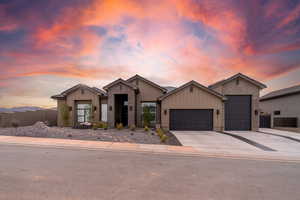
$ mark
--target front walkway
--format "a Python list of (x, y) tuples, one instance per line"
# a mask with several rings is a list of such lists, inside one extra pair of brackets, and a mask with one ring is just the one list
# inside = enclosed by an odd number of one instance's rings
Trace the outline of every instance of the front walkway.
[(230, 149), (225, 150), (221, 148), (217, 149), (212, 148), (208, 148), (208, 146), (197, 147), (185, 146), (154, 145), (148, 144), (141, 144), (123, 143), (109, 142), (91, 141), (75, 140), (65, 139), (43, 138), (26, 137), (14, 136), (0, 136), (0, 148), (1, 144), (5, 144), (27, 146), (35, 146), (55, 148), (61, 148), (65, 149), (70, 148), (94, 150), (113, 151), (121, 151), (130, 152), (130, 151), (147, 153), (166, 154), (175, 155), (192, 156), (218, 157), (222, 158), (245, 159), (279, 161), (300, 162), (300, 155), (292, 155), (282, 154), (278, 152), (268, 152), (260, 151), (248, 147), (248, 150), (244, 149), (243, 151), (233, 149), (229, 150)]

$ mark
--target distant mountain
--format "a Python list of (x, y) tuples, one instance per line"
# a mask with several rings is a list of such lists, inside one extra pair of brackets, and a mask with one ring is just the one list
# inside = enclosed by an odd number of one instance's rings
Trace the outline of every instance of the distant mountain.
[(166, 92), (171, 92), (171, 91), (176, 89), (176, 87), (170, 86), (165, 86), (164, 88), (168, 91)]
[(24, 107), (20, 107), (4, 108), (0, 108), (0, 112), (19, 112), (30, 111), (43, 110), (44, 108), (32, 106), (33, 107), (26, 106)]

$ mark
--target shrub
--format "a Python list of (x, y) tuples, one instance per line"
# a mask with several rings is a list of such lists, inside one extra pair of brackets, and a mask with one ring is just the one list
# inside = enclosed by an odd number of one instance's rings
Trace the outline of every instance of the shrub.
[(160, 128), (159, 127), (156, 131), (158, 136), (161, 137), (163, 134), (164, 136), (164, 131)]
[(133, 131), (137, 130), (136, 129), (136, 126), (134, 124), (130, 126), (130, 130)]
[(120, 130), (124, 128), (122, 123), (117, 123), (116, 127), (119, 131)]
[(150, 130), (148, 126), (145, 126), (144, 129), (144, 131), (148, 132)]
[(95, 130), (99, 128), (101, 129), (104, 128), (105, 129), (106, 128), (107, 130), (107, 123), (105, 122), (99, 121), (101, 122), (94, 122), (92, 128)]
[(16, 120), (12, 120), (11, 125), (13, 126), (11, 127), (18, 128), (19, 126), (19, 122)]
[(104, 130), (107, 130), (108, 128), (108, 126), (106, 122), (104, 122), (103, 125)]
[(160, 138), (160, 141), (163, 143), (165, 143), (168, 138), (168, 136), (164, 134), (164, 136), (163, 134)]
[(163, 129), (159, 128), (155, 131), (157, 131), (157, 135), (160, 137), (160, 141), (163, 143), (165, 143), (168, 138), (168, 136), (164, 133)]
[(150, 112), (150, 107), (147, 106), (143, 108), (143, 120), (144, 126), (145, 126), (149, 127), (151, 124), (151, 120), (152, 122), (155, 118), (154, 114)]

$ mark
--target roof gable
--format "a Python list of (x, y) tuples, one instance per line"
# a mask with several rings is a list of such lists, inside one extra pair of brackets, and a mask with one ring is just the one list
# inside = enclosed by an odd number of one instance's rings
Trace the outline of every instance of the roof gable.
[(223, 85), (237, 78), (241, 78), (255, 85), (261, 89), (263, 89), (267, 87), (266, 85), (251, 78), (241, 73), (237, 73), (239, 74), (235, 74), (235, 75), (223, 80), (217, 82), (209, 86), (209, 88), (215, 88), (220, 85)]
[(166, 89), (151, 81), (137, 74), (136, 75), (126, 80), (126, 82), (130, 82), (137, 79), (140, 80), (141, 80), (154, 87), (159, 89), (164, 92), (167, 92), (167, 89)]
[(191, 85), (193, 85), (213, 95), (223, 100), (226, 100), (226, 98), (221, 94), (209, 88), (208, 88), (193, 80), (183, 85), (160, 97), (159, 96), (159, 100), (162, 100), (173, 94), (174, 94), (182, 90)]
[(131, 84), (124, 80), (120, 78), (121, 79), (118, 79), (103, 87), (103, 89), (107, 90), (115, 85), (119, 84), (120, 83), (121, 83), (129, 87), (130, 88), (134, 89), (132, 90), (137, 90), (137, 87), (135, 85)]
[(82, 84), (78, 84), (68, 89), (57, 95), (51, 96), (51, 98), (56, 99), (63, 99), (69, 94), (79, 89), (86, 89), (90, 91), (95, 94), (105, 96), (106, 94), (106, 93), (98, 88), (94, 87), (92, 88), (86, 85)]

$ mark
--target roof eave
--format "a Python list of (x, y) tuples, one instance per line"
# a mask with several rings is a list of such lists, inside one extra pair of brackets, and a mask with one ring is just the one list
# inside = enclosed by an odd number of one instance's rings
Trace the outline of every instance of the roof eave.
[(155, 87), (163, 91), (163, 92), (167, 92), (167, 89), (166, 89), (159, 85), (141, 76), (137, 74), (132, 77), (126, 80), (126, 82), (129, 82), (135, 79), (141, 79), (146, 82)]

